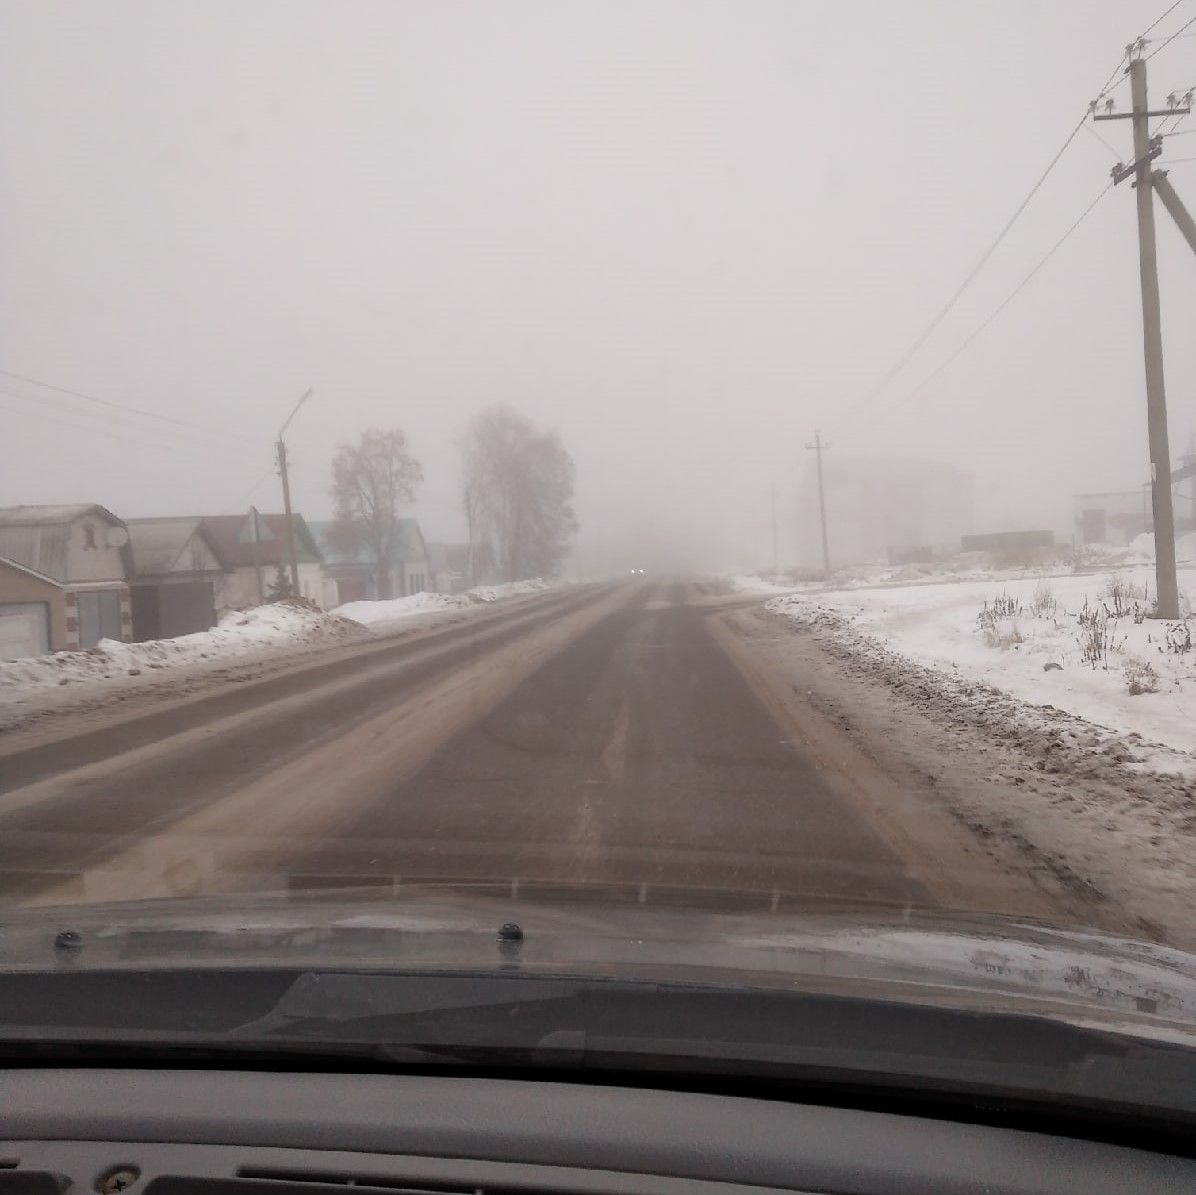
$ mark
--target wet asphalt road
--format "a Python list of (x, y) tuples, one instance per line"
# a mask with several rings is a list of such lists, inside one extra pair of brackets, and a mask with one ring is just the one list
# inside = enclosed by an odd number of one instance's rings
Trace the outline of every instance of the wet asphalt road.
[[(758, 698), (709, 629), (718, 607), (699, 601), (697, 589), (677, 584), (624, 587), (602, 612), (480, 716), (455, 728), (413, 774), (377, 786), (342, 810), (334, 786), (311, 796), (325, 808), (319, 833), (254, 846), (254, 865), (228, 869), (228, 886), (318, 889), (440, 880), (569, 887), (584, 884), (643, 898), (646, 892), (706, 893), (715, 904), (736, 894), (777, 902), (933, 904), (928, 894), (876, 832), (831, 789)], [(323, 699), (318, 688), (284, 681), (180, 710), (175, 719), (232, 718), (239, 729), (154, 754), (152, 748), (173, 727), (128, 725), (113, 734), (107, 757), (103, 732), (52, 750), (0, 759), (0, 896), (9, 903), (104, 866), (106, 858), (135, 846), (268, 772), (299, 740), (310, 753), (335, 750), (339, 735), (389, 706), (432, 700), (437, 682), (489, 648), (466, 628), (435, 650), (381, 648), (339, 668), (334, 689)], [(525, 625), (550, 623), (594, 599), (579, 594), (491, 620), (488, 633), (516, 642)], [(84, 766), (130, 750), (128, 767), (94, 776)]]

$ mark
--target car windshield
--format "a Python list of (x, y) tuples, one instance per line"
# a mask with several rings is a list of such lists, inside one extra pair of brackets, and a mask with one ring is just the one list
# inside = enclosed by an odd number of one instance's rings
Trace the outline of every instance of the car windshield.
[[(768, 988), (1018, 1014), (1180, 1043), (1196, 1040), (1196, 337), (1196, 0), (821, 4), (799, 0), (181, 1), (62, 5), (4, 0), (0, 17), (0, 1031), (37, 1035), (5, 1002), (7, 978), (50, 970), (62, 984), (33, 1001), (46, 1033), (86, 972), (143, 965), (162, 970), (293, 966), (323, 978), (236, 1022), (321, 1035), (333, 1022), (422, 1049), (448, 1023), (351, 1017), (363, 1000), (410, 1012), (395, 986), (367, 999), (332, 971), (409, 971), (706, 985), (728, 1000), (708, 1034), (688, 1021), (675, 1051), (732, 1050), (768, 1023), (728, 997)], [(453, 1031), (480, 1041), (501, 1023), (448, 994)]]

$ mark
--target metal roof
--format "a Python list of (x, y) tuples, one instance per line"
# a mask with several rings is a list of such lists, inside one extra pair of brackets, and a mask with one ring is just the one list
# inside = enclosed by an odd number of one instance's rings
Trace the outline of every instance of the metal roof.
[(54, 578), (44, 574), (16, 560), (0, 555), (0, 567), (6, 567), (11, 568), (44, 581), (57, 585), (59, 582)]
[[(364, 542), (357, 545), (345, 546), (338, 541), (333, 531), (336, 525), (335, 521), (321, 520), (309, 522), (308, 526), (319, 545), (325, 563), (329, 565), (352, 565), (371, 566), (377, 563), (376, 554), (372, 546)], [(394, 563), (425, 561), (427, 555), (425, 545), (417, 519), (408, 517), (396, 519), (396, 546)]]
[(135, 574), (141, 576), (166, 574), (171, 571), (189, 542), (198, 534), (223, 568), (222, 556), (210, 537), (204, 534), (201, 517), (184, 516), (151, 519), (135, 519), (125, 522), (129, 533)]
[(68, 524), (89, 513), (94, 513), (115, 524), (122, 524), (121, 520), (105, 508), (97, 504), (69, 504), (67, 505), (19, 505), (14, 507), (0, 508), (0, 527), (18, 525), (23, 526)]
[[(255, 565), (255, 547), (252, 538), (252, 516), (247, 513), (242, 515), (204, 516), (200, 520), (203, 530), (220, 558), (230, 567), (247, 567)], [(288, 557), (285, 514), (258, 514), (260, 538), (256, 548), (256, 561), (265, 567), (287, 563)], [(295, 533), (297, 562), (302, 563), (322, 563), (320, 551), (308, 525), (299, 513), (291, 515)]]
[(25, 567), (40, 573), (60, 583), (67, 582), (67, 548), (70, 522), (53, 524), (0, 525), (0, 555)]

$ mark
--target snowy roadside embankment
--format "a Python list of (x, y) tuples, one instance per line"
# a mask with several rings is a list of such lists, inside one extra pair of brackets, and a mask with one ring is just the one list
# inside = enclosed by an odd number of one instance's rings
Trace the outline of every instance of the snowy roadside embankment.
[(733, 592), (745, 594), (765, 594), (770, 595), (789, 594), (800, 588), (806, 588), (793, 583), (786, 583), (788, 579), (777, 575), (771, 579), (752, 574), (737, 574), (726, 579)]
[(88, 682), (144, 675), (200, 662), (238, 658), (272, 650), (344, 642), (365, 636), (365, 629), (356, 622), (320, 610), (302, 601), (286, 600), (225, 615), (218, 626), (207, 631), (166, 639), (127, 644), (107, 639), (87, 650), (53, 653), (0, 663), (0, 693), (9, 696)]
[(406, 597), (394, 599), (364, 600), (350, 602), (336, 608), (333, 612), (337, 616), (349, 619), (371, 628), (383, 626), (422, 614), (431, 614), (468, 607), (473, 604), (464, 594), (454, 595), (423, 592)]
[[(855, 653), (879, 659), (878, 652), (927, 667), (969, 705), (991, 703), (997, 694), (1015, 698), (1031, 711), (1058, 710), (1123, 736), (1135, 736), (1140, 742), (1130, 753), (1145, 766), (1196, 776), (1196, 651), (1192, 651), (1193, 618), (1169, 622), (1145, 618), (1153, 585), (1153, 570), (1141, 566), (1116, 572), (1061, 577), (829, 591), (773, 598), (768, 607), (833, 636)], [(1180, 589), (1196, 593), (1196, 568), (1180, 569)], [(1167, 749), (1148, 751), (1147, 743)]]
[[(1193, 943), (1191, 908), (1196, 885), (1196, 757), (1193, 753), (1196, 676), (1193, 651), (1161, 648), (1160, 639), (1196, 629), (1193, 619), (1169, 624), (1146, 620), (1105, 615), (1110, 588), (1143, 583), (1150, 570), (1130, 573), (978, 584), (963, 583), (776, 597), (766, 607), (800, 624), (849, 679), (882, 686), (898, 726), (906, 709), (947, 752), (959, 752), (961, 782), (953, 782), (949, 765), (929, 775), (932, 787), (981, 843), (997, 838), (1048, 871), (1065, 887), (1105, 901), (1131, 918), (1134, 933)], [(1133, 659), (1153, 663), (1160, 691), (1131, 693), (1131, 681), (1144, 675)], [(1092, 668), (1093, 629), (1101, 630), (1103, 657)], [(1196, 588), (1196, 568), (1181, 573), (1181, 586)], [(917, 753), (917, 742), (906, 742), (903, 749)]]
[(415, 616), (467, 609), (505, 599), (541, 592), (552, 588), (549, 583), (539, 579), (477, 587), (461, 594), (420, 593), (403, 598), (355, 601), (336, 608), (332, 614), (353, 620), (375, 630), (381, 630)]
[(465, 596), (479, 602), (488, 603), (513, 597), (522, 596), (544, 591), (553, 588), (551, 584), (539, 578), (477, 587), (468, 591)]

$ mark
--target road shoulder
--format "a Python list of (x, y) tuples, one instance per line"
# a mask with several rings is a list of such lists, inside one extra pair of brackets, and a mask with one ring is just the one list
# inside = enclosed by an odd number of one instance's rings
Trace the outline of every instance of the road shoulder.
[(1127, 867), (1104, 852), (1099, 823), (1083, 808), (1140, 798), (1119, 790), (1103, 776), (1080, 779), (1087, 796), (1099, 789), (1100, 801), (1076, 802), (1070, 793), (1078, 779), (1044, 771), (1041, 760), (1019, 736), (1000, 736), (992, 725), (975, 725), (947, 699), (933, 701), (933, 678), (909, 671), (892, 677), (876, 671), (841, 644), (821, 638), (787, 618), (741, 601), (712, 617), (712, 629), (777, 719), (819, 762), (834, 785), (865, 814), (945, 906), (1097, 927), (1142, 938), (1190, 945), (1194, 935), (1186, 911), (1192, 883), (1177, 885), (1169, 867), (1151, 868), (1143, 875), (1132, 865), (1133, 889), (1119, 882)]

